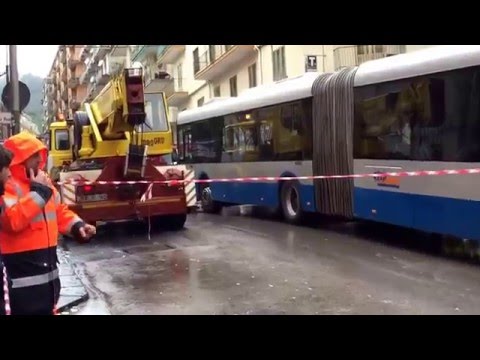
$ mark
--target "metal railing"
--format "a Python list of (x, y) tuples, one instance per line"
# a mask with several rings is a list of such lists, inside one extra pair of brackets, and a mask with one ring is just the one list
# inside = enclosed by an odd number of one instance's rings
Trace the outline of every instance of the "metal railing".
[(208, 50), (201, 54), (198, 59), (194, 59), (194, 68), (195, 74), (203, 70), (212, 64), (216, 62), (219, 58), (232, 49), (236, 45), (209, 45)]
[(373, 60), (379, 59), (390, 56), (401, 54), (406, 52), (406, 45), (354, 45), (352, 46), (345, 46), (334, 49), (334, 66), (336, 71), (346, 67), (362, 65), (362, 63)]

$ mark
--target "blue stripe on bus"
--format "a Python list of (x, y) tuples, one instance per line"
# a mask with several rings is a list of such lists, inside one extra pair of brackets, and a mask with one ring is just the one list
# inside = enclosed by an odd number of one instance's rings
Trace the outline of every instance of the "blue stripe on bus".
[[(423, 231), (451, 235), (466, 238), (480, 240), (480, 201), (469, 201), (450, 198), (403, 193), (370, 189), (354, 188), (354, 213), (356, 218), (391, 224)], [(214, 200), (232, 204), (247, 204), (274, 207), (278, 206), (280, 201), (278, 183), (212, 183), (211, 187)], [(315, 212), (314, 188), (312, 185), (300, 185), (300, 193), (303, 211)]]
[(355, 188), (354, 214), (357, 218), (392, 224), (428, 232), (453, 235), (457, 237), (480, 240), (480, 201), (472, 201), (442, 197), (384, 191), (369, 189)]
[[(212, 195), (214, 200), (233, 204), (246, 204), (273, 207), (277, 207), (280, 203), (280, 196), (278, 183), (271, 182), (267, 183), (256, 182), (254, 183), (233, 183), (214, 183), (210, 184)], [(306, 185), (300, 184), (300, 194), (302, 210), (311, 212), (315, 211), (314, 193), (314, 189), (312, 185)]]

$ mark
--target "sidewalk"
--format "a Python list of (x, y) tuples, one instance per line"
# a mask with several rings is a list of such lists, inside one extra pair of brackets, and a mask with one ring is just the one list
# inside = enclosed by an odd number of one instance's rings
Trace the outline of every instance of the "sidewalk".
[(89, 296), (88, 293), (80, 279), (75, 272), (73, 267), (69, 260), (67, 252), (59, 247), (58, 247), (59, 269), (60, 278), (62, 286), (58, 306), (58, 310), (60, 313), (80, 304), (88, 300)]

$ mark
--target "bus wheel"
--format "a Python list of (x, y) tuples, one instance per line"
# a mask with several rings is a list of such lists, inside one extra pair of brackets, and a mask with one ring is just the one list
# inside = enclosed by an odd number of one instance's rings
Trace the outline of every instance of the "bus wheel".
[(301, 222), (303, 213), (301, 207), (300, 194), (299, 190), (299, 186), (297, 182), (289, 181), (284, 183), (281, 189), (281, 200), (283, 216), (288, 223), (294, 224), (298, 224)]
[(201, 203), (203, 211), (207, 213), (218, 213), (220, 212), (222, 207), (220, 203), (216, 201), (214, 201), (212, 195), (210, 187), (208, 184), (204, 184), (204, 185), (201, 190)]

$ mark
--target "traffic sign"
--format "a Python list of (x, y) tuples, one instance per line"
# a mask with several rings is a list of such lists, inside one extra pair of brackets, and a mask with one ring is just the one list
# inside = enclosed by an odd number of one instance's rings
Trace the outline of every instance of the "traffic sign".
[[(27, 85), (19, 80), (20, 109), (18, 110), (21, 112), (28, 106), (30, 99), (31, 94), (29, 89)], [(3, 89), (1, 98), (4, 105), (8, 111), (13, 111), (13, 101), (12, 86), (11, 82), (8, 82)]]

